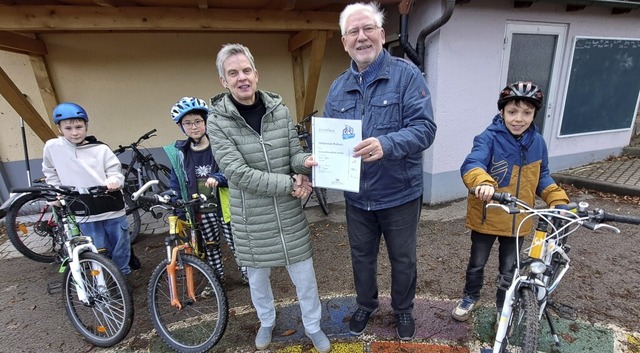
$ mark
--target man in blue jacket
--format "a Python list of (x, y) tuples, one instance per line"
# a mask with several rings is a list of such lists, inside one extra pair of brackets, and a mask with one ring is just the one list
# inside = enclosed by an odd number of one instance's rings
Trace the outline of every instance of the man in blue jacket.
[(346, 6), (340, 17), (341, 40), (351, 59), (350, 67), (334, 81), (327, 96), (324, 112), (326, 117), (362, 120), (363, 130), (362, 142), (354, 147), (354, 156), (363, 158), (359, 193), (345, 192), (347, 223), (358, 309), (350, 318), (349, 328), (351, 335), (363, 334), (372, 313), (378, 308), (377, 262), (380, 240), (384, 236), (392, 271), (391, 305), (396, 317), (396, 333), (401, 340), (411, 340), (415, 335), (415, 325), (412, 313), (417, 279), (416, 258), (417, 229), (422, 205), (423, 184), (422, 169), (422, 152), (432, 144), (436, 131), (429, 92), (424, 77), (416, 66), (404, 60), (393, 57), (382, 47), (385, 41), (384, 16), (377, 3), (357, 3)]

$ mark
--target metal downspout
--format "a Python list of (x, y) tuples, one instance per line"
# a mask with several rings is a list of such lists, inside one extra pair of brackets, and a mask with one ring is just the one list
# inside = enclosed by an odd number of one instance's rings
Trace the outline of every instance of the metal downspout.
[(424, 73), (426, 57), (425, 49), (426, 45), (425, 42), (427, 36), (434, 32), (446, 23), (452, 16), (456, 0), (446, 0), (445, 9), (441, 17), (422, 29), (418, 37), (415, 51), (408, 42), (408, 10), (404, 14), (401, 7), (399, 44), (411, 61), (419, 67), (422, 72)]

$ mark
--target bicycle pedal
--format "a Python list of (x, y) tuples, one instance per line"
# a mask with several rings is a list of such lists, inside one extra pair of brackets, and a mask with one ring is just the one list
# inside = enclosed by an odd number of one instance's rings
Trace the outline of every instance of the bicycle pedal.
[(62, 290), (62, 282), (51, 282), (47, 284), (47, 293), (50, 295), (59, 294)]
[(560, 317), (567, 320), (575, 321), (577, 318), (577, 313), (576, 309), (570, 306), (564, 304), (553, 302), (552, 302), (548, 304), (550, 309), (551, 309)]

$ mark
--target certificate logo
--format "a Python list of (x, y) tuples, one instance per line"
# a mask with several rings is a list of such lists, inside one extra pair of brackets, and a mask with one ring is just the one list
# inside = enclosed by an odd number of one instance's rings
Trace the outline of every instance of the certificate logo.
[(342, 132), (342, 136), (343, 140), (350, 139), (355, 137), (355, 135), (353, 127), (349, 125), (345, 125), (345, 127)]

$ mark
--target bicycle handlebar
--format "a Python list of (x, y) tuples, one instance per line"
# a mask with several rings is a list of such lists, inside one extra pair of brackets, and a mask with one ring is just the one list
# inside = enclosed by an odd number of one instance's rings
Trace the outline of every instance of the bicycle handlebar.
[(106, 193), (109, 189), (105, 186), (101, 185), (84, 188), (71, 186), (62, 185), (57, 187), (49, 184), (44, 184), (42, 185), (34, 186), (22, 188), (12, 188), (11, 191), (13, 193), (38, 193), (49, 192), (63, 195), (67, 196), (85, 194), (97, 195)]
[(317, 113), (318, 113), (318, 110), (316, 110), (307, 115), (300, 121), (296, 124), (296, 128), (297, 127), (303, 126), (307, 122)]
[[(582, 225), (592, 230), (599, 228), (594, 224), (611, 222), (631, 224), (636, 225), (640, 225), (640, 217), (612, 213), (600, 208), (596, 208), (590, 213), (585, 209), (584, 211), (578, 210), (578, 215), (589, 217)], [(495, 192), (492, 197), (492, 200), (496, 201), (502, 205), (512, 205), (510, 206), (520, 205), (529, 206), (523, 201), (518, 199), (507, 192)], [(514, 207), (510, 207), (505, 209), (510, 213), (519, 213), (520, 211)], [(577, 208), (576, 207), (575, 203), (570, 203), (568, 208), (572, 210)], [(475, 194), (475, 187), (468, 190), (470, 193)]]
[(119, 145), (119, 147), (113, 151), (115, 154), (119, 154), (124, 152), (125, 150), (129, 149), (133, 149), (143, 141), (155, 136), (155, 131), (156, 133), (157, 129), (153, 129), (139, 137), (137, 141), (127, 146)]

